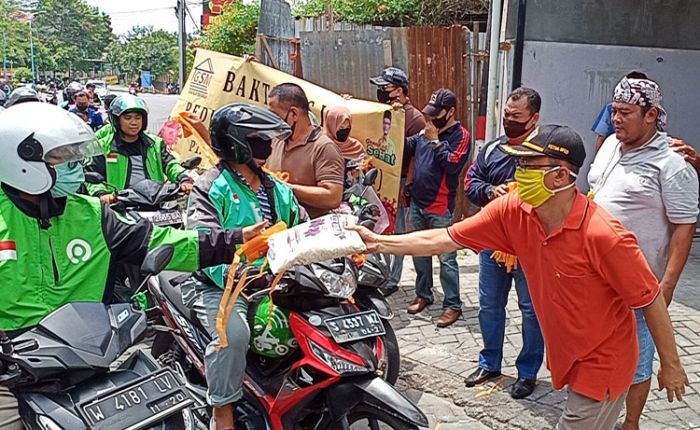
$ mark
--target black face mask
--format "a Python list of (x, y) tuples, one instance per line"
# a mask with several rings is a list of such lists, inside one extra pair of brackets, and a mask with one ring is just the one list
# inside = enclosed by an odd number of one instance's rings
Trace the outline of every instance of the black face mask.
[(527, 127), (528, 122), (533, 118), (531, 118), (523, 122), (516, 122), (518, 121), (503, 119), (503, 126), (505, 133), (508, 138), (516, 138), (525, 134), (529, 130)]
[(431, 121), (434, 126), (439, 130), (441, 130), (447, 123), (451, 117), (452, 116), (445, 115), (444, 117), (432, 119)]
[(76, 104), (76, 106), (77, 110), (82, 111), (86, 111), (88, 110), (88, 106), (86, 103), (85, 105), (81, 104)]
[(344, 128), (346, 129), (341, 129), (336, 132), (336, 137), (339, 142), (346, 142), (349, 137), (351, 130), (350, 128)]
[(271, 155), (272, 149), (272, 144), (271, 140), (267, 140), (259, 138), (248, 138), (248, 142), (251, 149), (251, 154), (254, 159), (262, 160), (266, 160)]
[(390, 94), (390, 92), (386, 91), (381, 88), (377, 88), (377, 100), (381, 103), (385, 103), (383, 104), (389, 103), (391, 99)]

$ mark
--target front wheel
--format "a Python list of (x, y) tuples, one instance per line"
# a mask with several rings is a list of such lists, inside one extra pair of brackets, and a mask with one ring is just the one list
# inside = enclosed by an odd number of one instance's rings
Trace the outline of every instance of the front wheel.
[(393, 385), (397, 382), (400, 369), (400, 354), (398, 342), (395, 332), (389, 321), (385, 320), (382, 320), (385, 330), (385, 335), (381, 337), (383, 344), (382, 364), (379, 370), (380, 370), (383, 379), (390, 384)]
[(360, 404), (348, 413), (348, 423), (351, 430), (377, 429), (388, 430), (415, 430), (419, 428), (407, 423), (377, 408), (364, 404)]

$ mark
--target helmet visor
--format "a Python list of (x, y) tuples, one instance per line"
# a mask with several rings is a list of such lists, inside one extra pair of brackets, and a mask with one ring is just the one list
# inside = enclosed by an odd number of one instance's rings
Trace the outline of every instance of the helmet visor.
[(81, 142), (69, 144), (54, 148), (46, 153), (44, 156), (44, 161), (52, 165), (54, 165), (74, 161), (80, 161), (87, 158), (98, 156), (103, 154), (101, 146), (96, 139), (92, 138), (92, 139)]
[(282, 129), (264, 130), (258, 130), (250, 133), (246, 135), (247, 138), (252, 139), (258, 138), (258, 139), (271, 141), (276, 139), (279, 140), (285, 140), (291, 136), (292, 132), (290, 128), (286, 127)]

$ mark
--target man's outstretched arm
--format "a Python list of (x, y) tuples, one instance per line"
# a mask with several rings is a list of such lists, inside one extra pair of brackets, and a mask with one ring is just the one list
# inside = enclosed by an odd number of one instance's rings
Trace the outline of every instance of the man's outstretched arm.
[(363, 227), (356, 226), (349, 228), (358, 232), (368, 248), (367, 253), (383, 253), (407, 255), (422, 256), (437, 255), (455, 251), (463, 247), (452, 240), (448, 233), (446, 228), (425, 230), (399, 235), (378, 235)]

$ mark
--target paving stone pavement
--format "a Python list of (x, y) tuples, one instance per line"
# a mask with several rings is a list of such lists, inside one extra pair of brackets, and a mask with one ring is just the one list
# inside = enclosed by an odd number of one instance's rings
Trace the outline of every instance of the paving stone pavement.
[[(439, 265), (435, 257), (433, 263), (436, 303), (418, 315), (408, 315), (405, 309), (414, 297), (415, 272), (410, 258), (405, 259), (401, 288), (390, 298), (396, 317), (391, 321), (398, 338), (402, 356), (402, 366), (399, 384), (431, 417), (431, 428), (435, 429), (439, 422), (441, 430), (456, 429), (552, 429), (562, 411), (566, 392), (553, 390), (550, 375), (544, 365), (539, 374), (537, 389), (528, 399), (514, 400), (506, 392), (517, 373), (514, 365), (522, 343), (520, 326), (521, 320), (514, 289), (509, 299), (504, 347), (503, 379), (480, 387), (466, 388), (462, 380), (477, 367), (478, 354), (482, 344), (478, 318), (478, 256), (470, 251), (462, 251), (459, 256), (461, 296), (463, 301), (463, 318), (450, 327), (439, 329), (432, 322), (441, 312), (442, 293), (439, 282)], [(688, 388), (683, 402), (668, 403), (663, 393), (653, 388), (642, 417), (641, 429), (653, 430), (700, 429), (700, 311), (675, 301), (670, 308), (680, 354), (691, 384)], [(688, 289), (695, 285), (687, 280), (679, 285), (679, 293), (688, 294)], [(434, 403), (441, 398), (445, 403)], [(657, 356), (655, 368), (659, 365)]]

